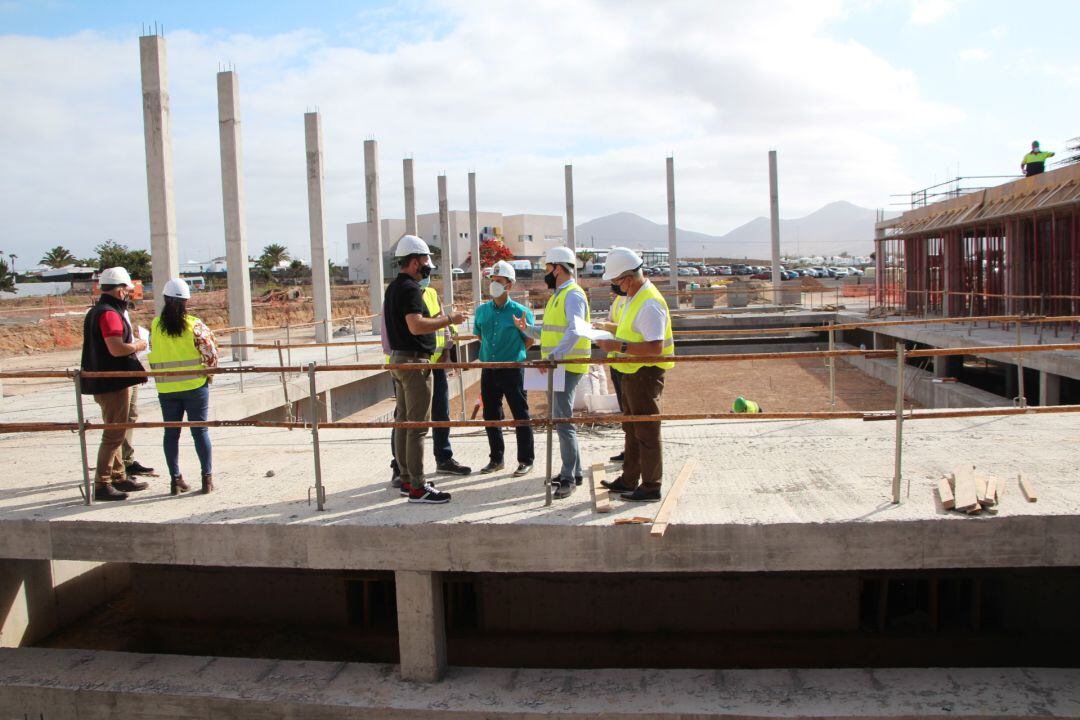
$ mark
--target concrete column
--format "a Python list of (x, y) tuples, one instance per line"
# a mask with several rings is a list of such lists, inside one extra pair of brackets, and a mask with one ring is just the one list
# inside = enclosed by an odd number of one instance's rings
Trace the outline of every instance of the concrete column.
[(406, 234), (412, 235), (416, 235), (417, 231), (417, 220), (415, 202), (415, 192), (413, 168), (413, 159), (406, 157), (403, 161), (404, 195)]
[(1045, 371), (1040, 371), (1039, 377), (1040, 381), (1039, 388), (1039, 400), (1038, 404), (1041, 406), (1054, 405), (1059, 405), (1061, 401), (1061, 376), (1056, 374)]
[(770, 223), (772, 267), (773, 303), (780, 305), (780, 286), (781, 282), (780, 269), (780, 244), (778, 190), (777, 163), (777, 154), (774, 149), (768, 152), (769, 174), (770, 208)]
[(482, 272), (480, 256), (480, 242), (478, 224), (476, 186), (476, 173), (471, 171), (468, 175), (469, 209), (469, 235), (471, 254), (473, 261), (471, 266), (473, 290), (473, 301), (478, 307), (482, 300)]
[[(384, 240), (381, 234), (381, 223), (379, 203), (377, 156), (377, 141), (368, 139), (364, 144), (366, 197), (369, 249), (368, 261), (369, 265), (369, 278), (370, 308), (372, 314), (381, 314), (384, 289)], [(373, 332), (378, 333), (379, 323), (372, 323)]]
[(248, 254), (240, 124), (238, 78), (234, 72), (218, 72), (217, 81), (223, 208), (227, 266), (229, 326), (246, 328), (231, 333), (233, 360), (248, 360), (253, 349), (234, 345), (254, 343), (254, 339)]
[(170, 118), (167, 76), (167, 64), (164, 38), (156, 35), (139, 38), (142, 85), (144, 133), (151, 240), (152, 278), (154, 287), (155, 311), (159, 313), (163, 305), (162, 289), (170, 278), (179, 276), (179, 269), (174, 202)]
[(440, 573), (416, 571), (395, 571), (396, 597), (400, 654), (401, 679), (422, 682), (435, 682), (441, 679), (446, 669), (446, 641), (442, 577)]
[(667, 157), (666, 163), (667, 199), (668, 233), (668, 241), (670, 272), (670, 284), (673, 290), (678, 291), (678, 272), (676, 238), (674, 171), (673, 157)]
[(305, 139), (307, 162), (307, 177), (309, 228), (314, 308), (315, 332), (316, 342), (329, 342), (326, 325), (322, 322), (332, 318), (330, 283), (330, 277), (326, 247), (323, 194), (323, 156), (321, 126), (321, 119), (318, 112), (305, 113)]
[(577, 251), (576, 242), (574, 210), (573, 183), (572, 165), (568, 164), (564, 167), (565, 177), (566, 224), (567, 228), (566, 245), (576, 254)]
[(948, 376), (946, 357), (944, 356), (935, 356), (933, 359), (933, 378), (942, 378)]
[(442, 247), (442, 263), (441, 272), (444, 284), (444, 297), (443, 304), (448, 314), (453, 303), (453, 240), (450, 236), (449, 226), (446, 175), (439, 175), (437, 179), (438, 186), (439, 230)]

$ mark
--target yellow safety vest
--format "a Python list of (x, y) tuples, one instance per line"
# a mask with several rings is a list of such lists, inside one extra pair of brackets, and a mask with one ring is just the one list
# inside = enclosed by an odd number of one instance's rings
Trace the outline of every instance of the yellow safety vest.
[[(541, 357), (547, 359), (569, 327), (565, 309), (565, 296), (571, 292), (580, 293), (585, 299), (585, 321), (590, 322), (590, 311), (584, 291), (576, 282), (571, 281), (567, 286), (553, 294), (546, 304), (541, 333)], [(567, 372), (582, 374), (588, 371), (588, 360), (591, 356), (591, 344), (588, 338), (581, 337), (564, 357), (569, 358), (584, 358), (586, 362), (563, 365)]]
[[(611, 323), (618, 325), (625, 310), (627, 297), (624, 295), (616, 295), (612, 301), (609, 317)], [(616, 352), (609, 352), (606, 356), (610, 358), (616, 356)]]
[(158, 394), (163, 394), (180, 392), (197, 389), (206, 384), (207, 376), (186, 374), (178, 371), (205, 369), (201, 355), (195, 344), (193, 328), (198, 318), (188, 315), (184, 332), (178, 338), (167, 334), (161, 324), (159, 317), (155, 317), (151, 324), (151, 350), (148, 357), (151, 370), (165, 370), (177, 373), (174, 375), (155, 377)]
[[(632, 328), (637, 315), (646, 300), (652, 299), (661, 303), (667, 313), (663, 345), (661, 355), (673, 357), (675, 353), (670, 312), (663, 296), (652, 283), (646, 283), (630, 300), (621, 316), (615, 336), (616, 340), (632, 343), (645, 341), (644, 336)], [(676, 363), (663, 361), (643, 363), (628, 362), (612, 363), (613, 368), (625, 374), (633, 374), (642, 367), (655, 366), (665, 370), (672, 369)], [(615, 352), (612, 357), (631, 357), (627, 354)]]
[[(441, 311), (441, 306), (438, 295), (438, 291), (434, 288), (429, 286), (423, 289), (423, 301), (431, 317), (436, 317)], [(430, 363), (437, 363), (444, 351), (446, 342), (445, 333), (441, 330), (435, 332), (436, 338), (436, 350), (430, 358)]]

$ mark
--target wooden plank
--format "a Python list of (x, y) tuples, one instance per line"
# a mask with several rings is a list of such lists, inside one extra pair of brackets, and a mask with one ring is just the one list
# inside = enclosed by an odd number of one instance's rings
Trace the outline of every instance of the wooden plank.
[(943, 478), (939, 480), (937, 489), (939, 498), (945, 510), (949, 510), (955, 508), (955, 500), (952, 489), (947, 478)]
[(649, 524), (653, 522), (651, 518), (637, 516), (629, 518), (619, 518), (614, 521), (614, 525), (639, 524)]
[(651, 537), (663, 537), (667, 529), (671, 517), (678, 502), (679, 497), (686, 483), (696, 468), (697, 463), (694, 458), (686, 462), (668, 493), (663, 499), (661, 506), (655, 517), (650, 533)]
[(1028, 502), (1037, 502), (1038, 498), (1038, 493), (1033, 483), (1029, 478), (1025, 478), (1022, 473), (1018, 473), (1018, 480), (1020, 487)]
[(974, 477), (975, 488), (976, 492), (976, 499), (981, 505), (986, 493), (987, 485), (987, 481), (984, 476), (976, 474)]
[(599, 513), (606, 513), (610, 511), (610, 496), (606, 488), (600, 485), (600, 482), (605, 479), (605, 469), (603, 464), (598, 463), (591, 466), (590, 473), (590, 491), (594, 512)]
[(982, 495), (979, 499), (980, 504), (986, 507), (996, 506), (998, 502), (997, 495), (998, 480), (994, 476), (986, 480), (986, 484)]
[(975, 481), (974, 470), (972, 466), (961, 466), (956, 469), (954, 473), (955, 479), (955, 509), (964, 512), (975, 509), (978, 505)]

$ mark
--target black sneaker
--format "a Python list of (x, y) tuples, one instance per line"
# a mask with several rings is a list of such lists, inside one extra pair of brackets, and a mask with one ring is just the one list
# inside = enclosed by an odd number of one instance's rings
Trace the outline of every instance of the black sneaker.
[(575, 485), (580, 487), (583, 483), (583, 476), (579, 475), (575, 475)]
[(451, 458), (451, 459), (441, 462), (436, 465), (438, 471), (451, 474), (463, 476), (469, 475), (472, 471), (470, 467), (464, 466), (457, 462), (455, 459)]
[(631, 492), (625, 493), (620, 496), (622, 500), (636, 502), (659, 502), (661, 499), (661, 494), (659, 489), (650, 491), (646, 491), (640, 487)]
[(427, 483), (421, 491), (411, 490), (409, 493), (408, 503), (439, 504), (444, 504), (450, 502), (452, 494), (439, 491), (432, 484)]
[(501, 460), (498, 461), (494, 460), (490, 460), (485, 466), (481, 468), (479, 472), (483, 474), (489, 473), (504, 469), (504, 462)]
[(126, 475), (154, 475), (154, 469), (143, 465), (137, 461), (133, 461), (128, 465), (126, 467)]
[(516, 469), (513, 473), (513, 477), (521, 477), (528, 474), (532, 471), (532, 463), (519, 463)]
[(144, 490), (148, 487), (148, 483), (136, 480), (133, 476), (127, 476), (124, 480), (116, 481), (112, 484), (116, 489), (123, 492), (131, 492)]
[(602, 480), (601, 485), (609, 491), (615, 493), (633, 493), (637, 488), (628, 487), (622, 483), (623, 478), (620, 476), (612, 480)]
[(611, 462), (620, 462), (618, 463), (624, 462), (624, 458), (625, 452), (621, 452), (618, 454), (610, 457), (609, 460)]
[(560, 482), (557, 488), (554, 492), (554, 498), (561, 499), (568, 497), (575, 491), (576, 487), (574, 483), (567, 481), (560, 481)]
[(126, 500), (128, 496), (127, 493), (119, 491), (111, 484), (98, 483), (95, 487), (94, 494), (95, 501), (119, 501)]

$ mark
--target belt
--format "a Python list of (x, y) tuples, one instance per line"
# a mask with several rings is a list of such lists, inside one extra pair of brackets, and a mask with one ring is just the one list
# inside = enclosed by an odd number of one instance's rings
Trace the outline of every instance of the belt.
[(431, 353), (416, 351), (411, 351), (391, 350), (390, 354), (391, 357), (396, 356), (428, 360), (431, 356)]

